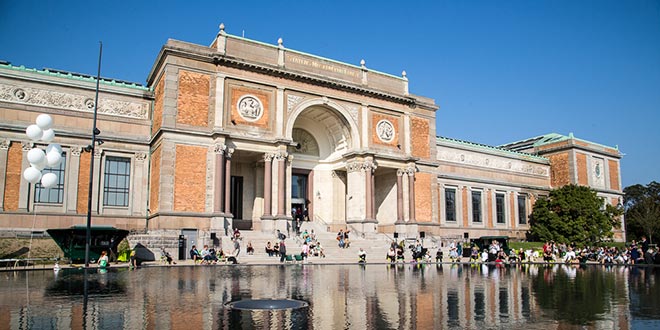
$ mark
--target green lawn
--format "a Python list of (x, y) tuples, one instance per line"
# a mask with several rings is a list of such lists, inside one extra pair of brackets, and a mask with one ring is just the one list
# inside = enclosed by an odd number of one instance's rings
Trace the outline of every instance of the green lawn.
[(542, 249), (544, 242), (509, 242), (509, 247), (513, 249), (519, 250), (521, 247), (524, 251), (525, 250), (531, 249), (538, 250)]

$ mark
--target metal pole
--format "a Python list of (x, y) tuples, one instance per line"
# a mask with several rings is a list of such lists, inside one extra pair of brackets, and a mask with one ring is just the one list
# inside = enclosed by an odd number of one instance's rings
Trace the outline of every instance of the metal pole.
[(91, 242), (91, 223), (92, 201), (93, 178), (94, 172), (94, 157), (97, 131), (96, 123), (97, 119), (98, 101), (101, 68), (102, 48), (102, 42), (100, 41), (99, 55), (97, 76), (93, 120), (93, 125), (91, 145), (89, 185), (88, 192), (88, 202), (86, 232), (85, 259), (85, 268), (89, 268), (89, 253)]

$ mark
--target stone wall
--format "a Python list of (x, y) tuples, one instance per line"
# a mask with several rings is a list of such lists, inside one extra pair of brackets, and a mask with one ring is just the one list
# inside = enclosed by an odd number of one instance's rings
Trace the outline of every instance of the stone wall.
[(571, 183), (570, 175), (569, 156), (568, 152), (562, 152), (564, 153), (553, 154), (546, 157), (550, 159), (551, 169), (551, 183), (552, 187), (560, 187)]
[(163, 111), (164, 103), (163, 105), (164, 93), (164, 87), (165, 79), (161, 78), (158, 82), (154, 90), (154, 99), (155, 97), (153, 108), (152, 130), (152, 134), (154, 134), (161, 128), (163, 120)]
[(161, 158), (162, 153), (161, 146), (163, 145), (158, 145), (153, 151), (151, 157), (150, 182), (150, 186), (149, 207), (152, 214), (157, 213), (160, 208), (159, 199), (160, 201), (160, 180)]
[(576, 153), (577, 176), (578, 180), (578, 184), (587, 186), (589, 182), (588, 177), (587, 155), (582, 153)]
[(430, 146), (429, 131), (430, 133), (429, 125), (429, 121), (425, 119), (415, 117), (411, 117), (411, 129), (412, 155), (415, 157), (423, 158), (425, 159), (430, 157)]
[(432, 212), (433, 208), (432, 201), (432, 191), (431, 182), (434, 176), (430, 173), (423, 173), (419, 172), (415, 174), (415, 217), (418, 222), (431, 222), (432, 218)]
[(610, 189), (615, 190), (620, 190), (621, 188), (619, 182), (619, 164), (617, 161), (613, 160), (608, 160), (609, 176), (610, 185)]

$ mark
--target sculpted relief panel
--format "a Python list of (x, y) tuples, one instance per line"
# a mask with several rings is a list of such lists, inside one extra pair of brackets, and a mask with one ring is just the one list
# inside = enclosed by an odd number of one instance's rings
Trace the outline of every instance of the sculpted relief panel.
[[(66, 93), (37, 88), (25, 87), (17, 87), (12, 85), (0, 84), (0, 100), (15, 103), (27, 104), (69, 110), (84, 112), (94, 112), (94, 101), (93, 96), (80, 94)], [(101, 114), (117, 116), (140, 119), (148, 119), (148, 104), (145, 102), (135, 102), (125, 101), (103, 97), (99, 97), (99, 102), (98, 113)]]
[(438, 160), (481, 167), (527, 174), (545, 176), (549, 176), (549, 166), (530, 163), (524, 161), (484, 154), (460, 150), (440, 148), (439, 146), (437, 156)]

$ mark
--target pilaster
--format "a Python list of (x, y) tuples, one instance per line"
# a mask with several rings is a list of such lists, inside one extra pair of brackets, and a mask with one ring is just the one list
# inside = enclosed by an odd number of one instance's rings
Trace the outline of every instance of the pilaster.
[(347, 172), (347, 189), (348, 193), (346, 207), (346, 219), (347, 223), (354, 222), (362, 222), (366, 217), (366, 189), (365, 173), (363, 170), (363, 162), (355, 160), (347, 162), (346, 166)]
[(133, 165), (134, 173), (131, 186), (133, 191), (131, 205), (131, 214), (137, 216), (142, 216), (146, 215), (146, 207), (148, 198), (147, 189), (147, 167), (148, 162), (146, 162), (147, 156), (147, 152), (136, 152), (133, 156)]
[(66, 203), (66, 213), (77, 213), (78, 187), (78, 183), (80, 170), (80, 158), (82, 151), (82, 146), (75, 146), (70, 148), (69, 156), (66, 160), (66, 168), (67, 176), (65, 193)]
[(4, 210), (4, 198), (6, 179), (7, 168), (8, 154), (8, 150), (11, 143), (10, 139), (4, 139), (0, 141), (0, 211)]
[(101, 163), (103, 152), (103, 150), (97, 146), (94, 150), (93, 160), (94, 164), (94, 168), (92, 188), (93, 193), (92, 194), (92, 211), (98, 214), (99, 212), (100, 183), (102, 178), (101, 175)]
[(215, 91), (215, 96), (214, 119), (214, 128), (218, 129), (219, 128), (224, 127), (224, 98), (225, 88), (224, 90), (225, 82), (225, 76), (221, 74), (216, 74)]
[(29, 162), (27, 158), (27, 152), (33, 148), (34, 143), (30, 142), (22, 142), (22, 154), (21, 173), (19, 193), (18, 210), (25, 212), (28, 210), (30, 189), (34, 189), (34, 185), (30, 184), (22, 175), (24, 169), (30, 166)]

